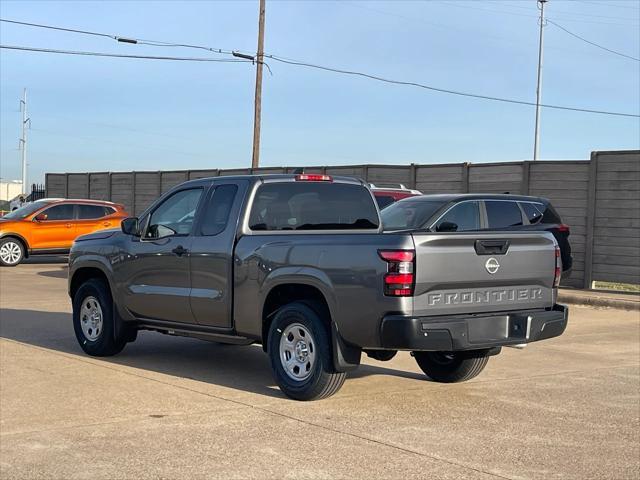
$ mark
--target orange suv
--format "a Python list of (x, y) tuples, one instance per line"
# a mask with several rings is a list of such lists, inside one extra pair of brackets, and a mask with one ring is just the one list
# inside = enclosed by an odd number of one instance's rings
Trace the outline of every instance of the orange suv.
[(128, 216), (122, 205), (106, 201), (92, 200), (42, 199), (26, 205), (0, 218), (0, 266), (16, 266), (26, 257), (39, 254), (63, 254), (68, 252), (73, 242), (78, 236), (104, 229), (119, 228), (121, 221)]

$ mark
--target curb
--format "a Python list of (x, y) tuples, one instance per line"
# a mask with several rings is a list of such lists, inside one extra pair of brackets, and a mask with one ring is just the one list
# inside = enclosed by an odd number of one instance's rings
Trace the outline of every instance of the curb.
[(558, 302), (576, 305), (611, 308), (619, 309), (640, 311), (640, 301), (636, 300), (615, 298), (611, 297), (595, 296), (596, 295), (591, 296), (583, 294), (576, 294), (571, 292), (561, 291), (558, 295)]

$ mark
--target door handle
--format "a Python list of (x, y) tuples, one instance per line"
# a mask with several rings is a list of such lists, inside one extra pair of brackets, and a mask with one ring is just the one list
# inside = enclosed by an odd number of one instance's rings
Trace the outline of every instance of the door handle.
[(103, 226), (109, 226), (112, 224), (109, 222), (105, 222), (107, 221), (103, 222)]
[(65, 226), (67, 228), (71, 228), (73, 225), (70, 223), (66, 223)]
[(172, 248), (172, 253), (173, 253), (178, 256), (181, 256), (189, 252), (188, 251), (188, 250), (183, 247), (182, 245), (178, 245), (178, 246), (173, 249)]

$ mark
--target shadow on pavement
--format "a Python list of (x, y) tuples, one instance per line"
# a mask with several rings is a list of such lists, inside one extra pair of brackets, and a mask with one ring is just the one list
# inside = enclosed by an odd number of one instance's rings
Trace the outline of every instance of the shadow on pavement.
[(67, 279), (68, 275), (68, 265), (63, 265), (58, 268), (53, 270), (49, 270), (41, 271), (37, 272), (38, 275), (46, 277), (55, 278)]
[[(273, 397), (284, 397), (273, 381), (268, 357), (259, 346), (233, 346), (181, 337), (176, 337), (143, 331), (139, 333), (137, 342), (126, 346), (122, 353), (113, 357), (100, 357), (103, 361), (194, 380)], [(73, 331), (71, 314), (65, 313), (28, 310), (2, 309), (0, 317), (0, 337), (69, 354), (87, 357), (78, 345)], [(426, 377), (415, 373), (362, 364), (356, 371), (349, 373), (349, 378), (359, 378), (371, 375), (392, 375), (425, 381)]]

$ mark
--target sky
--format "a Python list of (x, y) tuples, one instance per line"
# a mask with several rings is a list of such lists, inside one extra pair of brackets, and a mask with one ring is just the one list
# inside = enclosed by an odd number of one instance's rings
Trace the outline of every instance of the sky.
[[(46, 172), (155, 170), (247, 167), (251, 165), (255, 68), (251, 63), (186, 62), (59, 55), (1, 49), (0, 54), (0, 176), (4, 179), (20, 179), (20, 96), (26, 87), (31, 128), (28, 133), (29, 182), (42, 182)], [(271, 74), (265, 68), (263, 89), (261, 166), (482, 162), (532, 160), (535, 107), (480, 100), (286, 64), (267, 59)], [(535, 0), (405, 1), (266, 1), (265, 53), (452, 90), (535, 102), (538, 37), (537, 9)], [(258, 1), (22, 1), (0, 0), (0, 18), (165, 42), (186, 43), (247, 52), (256, 52)], [(602, 50), (575, 38), (551, 23), (545, 27), (542, 103), (640, 114), (640, 62)], [(640, 149), (640, 119), (542, 108), (540, 159), (588, 159), (592, 150)], [(636, 0), (550, 0), (546, 5), (547, 18), (587, 40), (636, 58), (640, 57), (640, 2)], [(0, 23), (0, 44), (138, 55), (231, 58), (203, 50), (125, 44), (106, 38)]]

